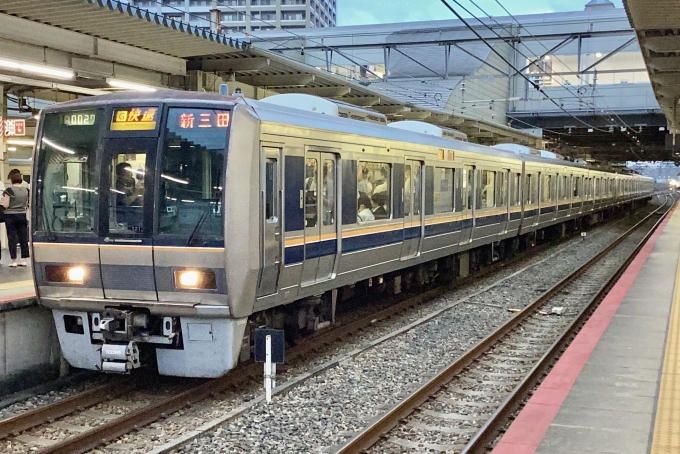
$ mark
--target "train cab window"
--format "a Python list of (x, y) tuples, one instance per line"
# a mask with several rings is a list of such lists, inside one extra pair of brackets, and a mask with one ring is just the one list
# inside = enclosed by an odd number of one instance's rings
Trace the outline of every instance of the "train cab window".
[(488, 208), (496, 207), (496, 195), (495, 191), (496, 179), (496, 172), (484, 170), (481, 170), (481, 183), (478, 187), (477, 194), (478, 192), (477, 204), (476, 209)]
[[(386, 163), (372, 162), (358, 162), (357, 207), (357, 215), (358, 223), (384, 219), (389, 219), (391, 214), (392, 191), (391, 176), (392, 178), (391, 165)], [(405, 169), (405, 176), (410, 178), (411, 169), (409, 165), (407, 171)], [(405, 190), (404, 194), (405, 200), (410, 191)], [(405, 179), (405, 185), (411, 183)]]
[(44, 116), (42, 139), (38, 145), (37, 180), (37, 192), (38, 200), (35, 209), (37, 220), (36, 229), (53, 233), (87, 233), (94, 234), (96, 209), (98, 204), (98, 192), (96, 184), (96, 156), (103, 110), (52, 113)]
[(436, 214), (441, 213), (449, 213), (454, 211), (454, 169), (436, 167), (434, 170), (434, 211)]
[(317, 199), (318, 195), (317, 188), (317, 182), (318, 160), (315, 158), (306, 158), (305, 163), (304, 200), (305, 227), (314, 227), (317, 223)]
[(218, 241), (224, 238), (223, 205), (224, 166), (229, 122), (229, 112), (222, 110), (191, 108), (169, 108), (164, 143), (160, 159), (159, 193), (157, 197), (158, 223), (158, 233), (160, 237), (172, 238), (180, 244), (192, 245), (207, 244), (211, 241)]

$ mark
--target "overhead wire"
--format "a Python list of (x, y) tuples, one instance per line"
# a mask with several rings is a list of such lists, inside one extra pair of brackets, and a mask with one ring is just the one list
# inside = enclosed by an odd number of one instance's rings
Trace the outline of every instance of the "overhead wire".
[[(574, 71), (569, 65), (557, 55), (553, 55), (569, 72), (573, 72), (580, 82), (583, 82), (582, 74), (580, 72), (580, 67), (578, 71)], [(523, 27), (520, 21), (504, 6), (500, 0), (494, 0), (511, 19), (521, 28)], [(548, 53), (550, 50), (543, 42), (534, 36), (528, 28), (524, 26), (524, 29), (529, 36), (533, 38), (535, 42), (539, 43)], [(616, 116), (626, 129), (631, 129), (629, 125), (617, 114), (611, 110), (604, 115), (612, 114)], [(492, 20), (497, 23), (498, 23), (495, 19), (475, 3), (474, 0), (468, 0)], [(532, 51), (523, 41), (522, 43), (527, 50)], [(595, 108), (597, 107), (593, 104), (590, 104)], [(567, 82), (563, 76), (562, 79)], [(611, 109), (608, 105), (607, 109)], [(594, 86), (593, 91), (596, 90)]]
[[(414, 88), (401, 86), (393, 81), (386, 81), (383, 76), (372, 71), (364, 65), (362, 65), (353, 60), (361, 60), (372, 65), (375, 63), (355, 56), (349, 57), (346, 53), (337, 48), (296, 33), (290, 30), (279, 27), (275, 24), (258, 18), (257, 20), (262, 23), (285, 32), (297, 38), (305, 39), (318, 45), (327, 50), (335, 52), (355, 64), (364, 68), (368, 74), (369, 73), (382, 81), (381, 83), (399, 88), (401, 90), (392, 90), (385, 87), (381, 87), (382, 90), (393, 93), (398, 97), (405, 97), (413, 100), (417, 105), (425, 104), (433, 108), (446, 110), (445, 104), (444, 107), (435, 102), (431, 102), (427, 99), (417, 98), (407, 93), (414, 92)], [(196, 14), (171, 5), (164, 4), (161, 0), (152, 0), (152, 2), (165, 8), (168, 8), (208, 22), (220, 26), (222, 25), (211, 20)], [(253, 37), (262, 41), (280, 46), (280, 42), (248, 32), (243, 35)], [(238, 10), (228, 5), (220, 5), (221, 7), (229, 9), (245, 17), (253, 18), (252, 14)], [(480, 117), (461, 110), (461, 114), (477, 120), (488, 121), (488, 118)], [(397, 74), (402, 74), (415, 81), (430, 83), (430, 81), (425, 81), (414, 76), (396, 71)], [(492, 51), (498, 55), (517, 73), (523, 76), (517, 69), (495, 51), (492, 46), (489, 46)], [(532, 127), (536, 126), (509, 115), (506, 112), (506, 117)], [(543, 130), (559, 135), (567, 135), (569, 134), (543, 128)], [(308, 56), (314, 59), (319, 60), (325, 63), (325, 59), (316, 56), (310, 53)], [(452, 92), (456, 89), (433, 85)], [(542, 94), (552, 101), (555, 105), (559, 106), (554, 100), (541, 91)], [(578, 121), (591, 128), (591, 126), (572, 115)], [(291, 58), (281, 54), (285, 58), (289, 59)], [(424, 98), (428, 97), (426, 92)], [(562, 108), (568, 114), (570, 113)], [(607, 131), (597, 129), (604, 132)]]

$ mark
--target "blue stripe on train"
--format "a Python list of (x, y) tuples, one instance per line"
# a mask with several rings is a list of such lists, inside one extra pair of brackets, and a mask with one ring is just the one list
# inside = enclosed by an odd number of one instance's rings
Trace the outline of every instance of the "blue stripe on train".
[(514, 213), (510, 213), (510, 220), (513, 221), (521, 219), (522, 215), (522, 213), (520, 212), (512, 212)]
[(570, 205), (571, 204), (563, 204), (558, 206), (558, 211), (566, 210), (569, 209)]
[(550, 206), (548, 207), (544, 207), (540, 209), (540, 213), (543, 214), (551, 213), (555, 211), (555, 207), (554, 206)]

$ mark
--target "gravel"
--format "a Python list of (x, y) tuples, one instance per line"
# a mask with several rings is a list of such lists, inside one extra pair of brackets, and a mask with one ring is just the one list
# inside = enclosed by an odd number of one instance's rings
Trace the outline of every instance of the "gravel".
[[(344, 354), (424, 316), (442, 309), (464, 297), (470, 297), (464, 304), (459, 304), (427, 323), (417, 326), (370, 349), (296, 386), (284, 395), (276, 395), (271, 405), (258, 404), (241, 416), (190, 443), (176, 452), (183, 453), (220, 452), (316, 453), (328, 451), (329, 447), (341, 444), (390, 406), (397, 402), (435, 372), (454, 360), (513, 315), (507, 309), (522, 308), (598, 252), (626, 229), (623, 225), (611, 227), (596, 235), (589, 235), (586, 240), (572, 240), (558, 252), (543, 253), (543, 257), (553, 254), (547, 261), (534, 266), (517, 275), (514, 266), (461, 291), (454, 291), (403, 316), (387, 322), (346, 342), (343, 347), (319, 356), (289, 370), (289, 376), (294, 376), (326, 361), (332, 356)], [(216, 417), (234, 408), (233, 402), (212, 402), (217, 407), (212, 414)], [(491, 281), (510, 276), (504, 283), (478, 295), (473, 295)], [(147, 444), (144, 449), (152, 448)]]

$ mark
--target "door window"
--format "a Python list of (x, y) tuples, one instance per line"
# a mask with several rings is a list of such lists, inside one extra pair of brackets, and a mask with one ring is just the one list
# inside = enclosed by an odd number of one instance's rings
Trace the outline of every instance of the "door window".
[(110, 160), (111, 178), (109, 205), (109, 233), (138, 234), (143, 233), (144, 221), (145, 179), (148, 169), (146, 165), (147, 159), (146, 150), (131, 148), (114, 154)]
[(324, 159), (323, 176), (323, 226), (330, 226), (334, 225), (336, 217), (335, 212), (336, 188), (335, 161), (331, 159)]
[(304, 185), (305, 227), (309, 228), (317, 225), (318, 218), (317, 213), (317, 183), (318, 161), (316, 158), (306, 158), (305, 163), (305, 180)]

